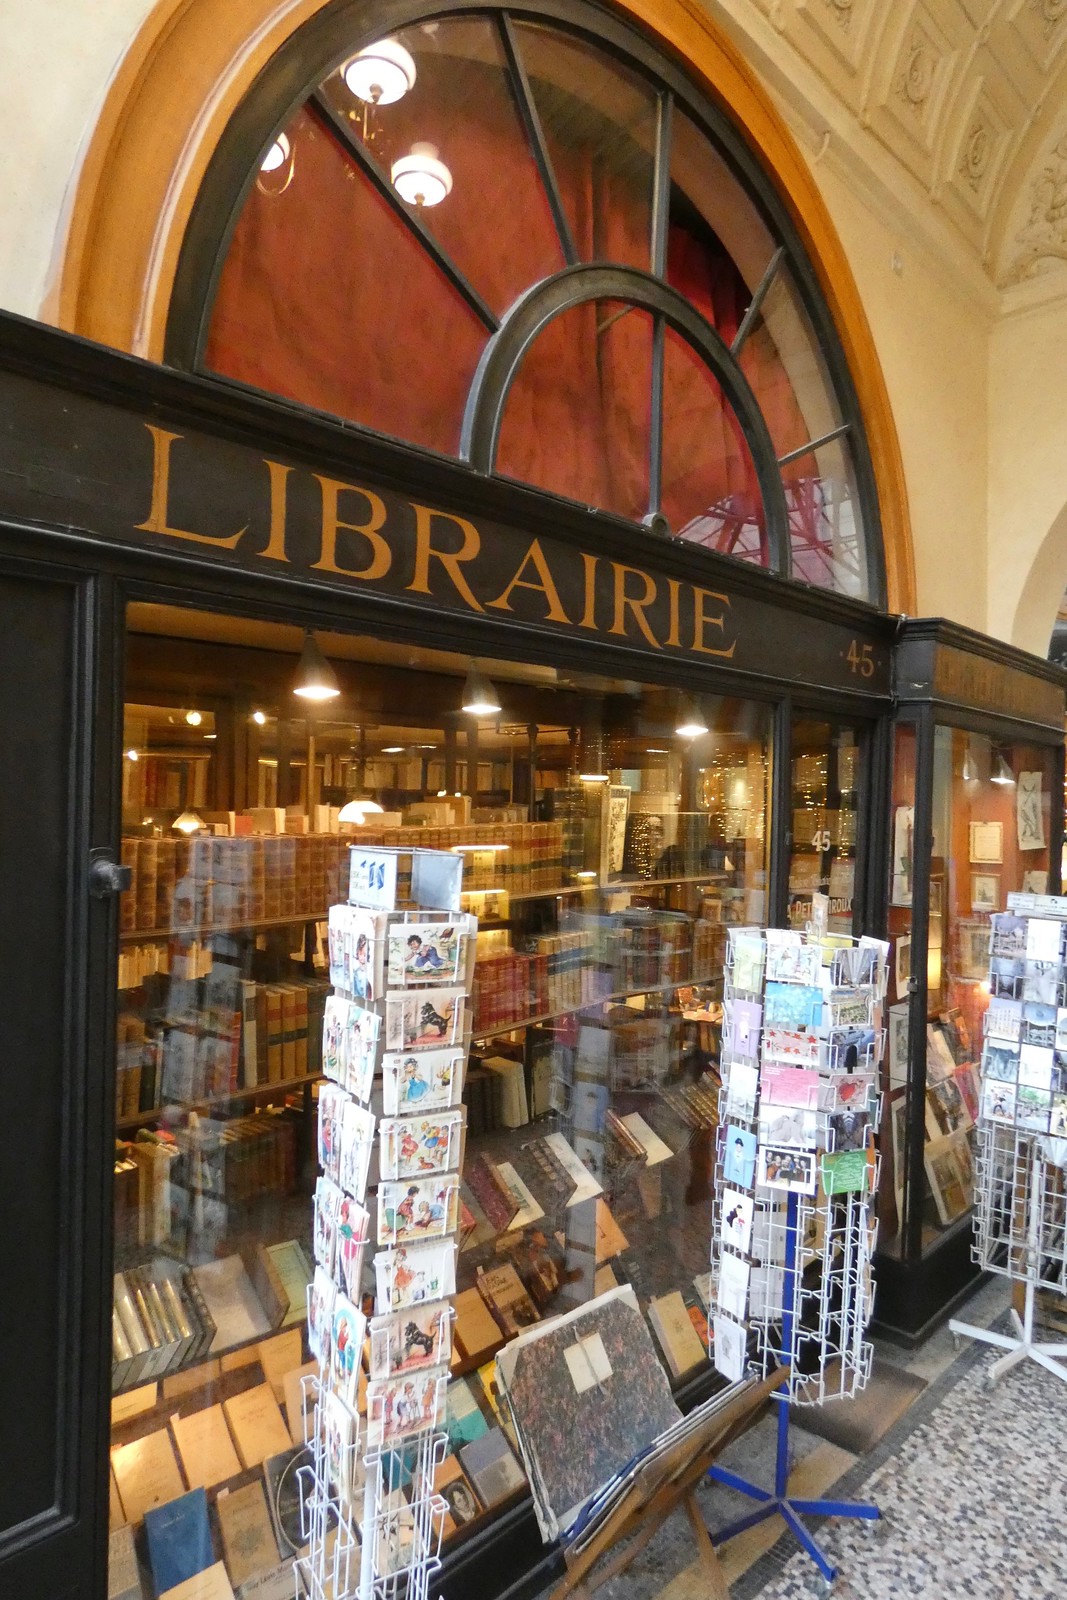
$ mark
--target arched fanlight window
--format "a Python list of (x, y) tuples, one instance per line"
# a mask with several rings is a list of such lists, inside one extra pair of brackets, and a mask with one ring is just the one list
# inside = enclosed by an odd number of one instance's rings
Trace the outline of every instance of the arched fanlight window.
[(352, 8), (343, 54), (333, 53), (292, 105), (274, 105), (268, 133), (259, 103), (258, 157), (217, 230), (211, 271), (190, 257), (169, 347), (170, 356), (503, 476), (818, 586), (882, 602), (884, 584), (872, 474), (850, 377), (813, 273), (777, 194), (730, 124), (639, 37), (579, 1), (539, 16), (536, 3), (497, 11), (464, 8), (427, 20), (402, 3), (388, 5), (389, 31), (373, 31), (364, 6)]

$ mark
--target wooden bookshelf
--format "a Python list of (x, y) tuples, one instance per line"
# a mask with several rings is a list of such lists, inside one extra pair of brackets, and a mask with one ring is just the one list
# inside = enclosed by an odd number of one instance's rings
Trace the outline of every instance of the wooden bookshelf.
[[(261, 1084), (253, 1088), (238, 1089), (224, 1094), (189, 1103), (180, 1102), (183, 1112), (204, 1112), (215, 1106), (221, 1106), (240, 1101), (259, 1105), (269, 1103), (272, 1098), (309, 1086), (323, 1077), (321, 1071), (273, 1083)], [(160, 1120), (164, 1106), (157, 1106), (148, 1110), (117, 1119), (115, 1123), (116, 1131), (132, 1130)]]

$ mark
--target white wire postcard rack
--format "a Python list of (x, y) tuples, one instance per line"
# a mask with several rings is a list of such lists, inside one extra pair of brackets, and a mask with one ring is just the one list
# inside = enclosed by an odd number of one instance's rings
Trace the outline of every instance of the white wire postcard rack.
[(1025, 1286), (1023, 1315), (1011, 1308), (1011, 1335), (951, 1319), (952, 1332), (990, 1344), (1006, 1353), (988, 1369), (990, 1383), (1027, 1358), (1067, 1382), (1067, 1345), (1034, 1339), (1035, 1296), (1039, 1289), (1067, 1292), (1067, 897), (1010, 893), (1006, 911), (991, 917), (989, 1003), (984, 1022), (980, 1102), (975, 1160), (974, 1260), (985, 1270), (1004, 1275)]
[[(451, 853), (353, 848), (348, 901), (330, 913), (331, 995), (324, 1024), (324, 1084), (319, 1103), (319, 1177), (314, 1210), (315, 1277), (308, 1293), (308, 1339), (319, 1370), (307, 1379), (310, 1462), (300, 1470), (305, 1547), (294, 1567), (296, 1600), (425, 1600), (439, 1565), (446, 1504), (433, 1488), (448, 1442), (438, 1426), (444, 1413), (452, 1330), (463, 1076), (467, 1052), (476, 919), (459, 909), (463, 862)], [(365, 1276), (377, 1284), (368, 1374), (361, 1370), (367, 1323)], [(377, 1254), (367, 1262), (372, 1209), (367, 1202), (368, 1187), (377, 1187)], [(407, 854), (410, 904), (398, 905)], [(376, 1083), (381, 1082), (386, 1115), (379, 1121)]]

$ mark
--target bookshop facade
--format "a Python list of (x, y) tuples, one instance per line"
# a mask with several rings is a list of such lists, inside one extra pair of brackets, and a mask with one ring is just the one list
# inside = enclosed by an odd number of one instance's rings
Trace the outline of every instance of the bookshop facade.
[[(889, 435), (838, 262), (798, 193), (708, 92), (708, 70), (661, 49), (620, 12), (568, 0), (441, 12), (386, 0), (325, 6), (258, 72), (220, 139), (177, 257), (161, 365), (11, 318), (0, 319), (0, 590), (7, 647), (2, 710), (7, 747), (3, 1045), (11, 1078), (1, 1184), (5, 1230), (0, 1402), (25, 1466), (0, 1482), (0, 1576), (13, 1593), (70, 1600), (155, 1596), (215, 1562), (236, 1594), (292, 1593), (308, 1347), (306, 1291), (322, 1241), (313, 1226), (329, 906), (345, 899), (351, 844), (444, 850), (464, 860), (462, 908), (479, 919), (462, 1109), (455, 1333), (440, 1490), (447, 1502), (441, 1592), (496, 1597), (550, 1570), (493, 1383), (492, 1361), (513, 1333), (618, 1283), (632, 1285), (682, 1405), (708, 1391), (709, 1262), (725, 931), (740, 924), (804, 926), (815, 892), (829, 896), (831, 930), (895, 938), (891, 1141), (883, 1140), (879, 1198), (890, 1326), (914, 1335), (968, 1277), (967, 1074), (979, 1033), (981, 928), (1012, 887), (1059, 887), (1064, 686), (1059, 671), (955, 630), (949, 640), (898, 623), (910, 592)], [(981, 662), (1016, 698), (982, 703)], [(413, 1067), (408, 1105), (429, 1092)]]

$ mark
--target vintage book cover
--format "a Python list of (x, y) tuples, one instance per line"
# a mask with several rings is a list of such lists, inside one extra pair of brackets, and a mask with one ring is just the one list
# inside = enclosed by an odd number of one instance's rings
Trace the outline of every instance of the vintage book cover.
[(455, 1456), (450, 1455), (445, 1458), (436, 1469), (433, 1486), (434, 1492), (444, 1500), (448, 1508), (443, 1521), (443, 1534), (446, 1539), (459, 1527), (473, 1520), (482, 1509), (476, 1493)]
[(231, 1583), (237, 1587), (277, 1564), (278, 1550), (270, 1519), (263, 1485), (257, 1480), (218, 1498), (216, 1508), (226, 1565)]
[(511, 1337), (521, 1329), (537, 1322), (539, 1318), (536, 1308), (514, 1266), (509, 1264), (480, 1272), (477, 1281), (477, 1287), (484, 1301), (506, 1337)]
[(258, 1299), (240, 1256), (236, 1254), (196, 1267), (193, 1274), (216, 1328), (211, 1350), (215, 1354), (251, 1339), (261, 1338), (272, 1331), (269, 1321)]
[(464, 1469), (485, 1505), (491, 1507), (514, 1492), (525, 1487), (525, 1476), (502, 1431), (498, 1428), (492, 1428), (479, 1438), (461, 1447), (459, 1454)]
[(244, 1468), (258, 1467), (269, 1457), (288, 1448), (291, 1436), (268, 1383), (263, 1383), (222, 1403)]
[(280, 1402), (285, 1398), (285, 1375), (303, 1363), (303, 1349), (300, 1328), (292, 1328), (268, 1340), (261, 1342), (258, 1347), (258, 1357), (265, 1378), (270, 1385), (275, 1399)]
[(186, 1478), (191, 1488), (210, 1488), (236, 1475), (242, 1468), (236, 1455), (221, 1404), (216, 1404), (182, 1416), (173, 1417), (171, 1424)]
[(212, 1565), (214, 1561), (208, 1518), (207, 1499), (203, 1488), (196, 1488), (163, 1506), (145, 1511), (144, 1524), (153, 1578), (157, 1594), (171, 1589)]
[(707, 1352), (690, 1319), (681, 1292), (675, 1291), (664, 1296), (652, 1299), (649, 1304), (648, 1317), (662, 1349), (672, 1376), (677, 1379), (707, 1358)]
[(185, 1489), (169, 1432), (164, 1428), (112, 1451), (111, 1458), (119, 1491), (128, 1522), (132, 1524), (139, 1523), (148, 1509), (164, 1504), (183, 1495)]
[(287, 1240), (265, 1248), (272, 1259), (289, 1302), (289, 1308), (282, 1320), (282, 1328), (295, 1325), (303, 1321), (307, 1314), (306, 1292), (312, 1278), (312, 1270), (302, 1246), (295, 1240)]
[(461, 1292), (455, 1299), (455, 1312), (454, 1339), (468, 1361), (481, 1363), (496, 1352), (504, 1342), (504, 1335), (476, 1287)]
[(235, 1600), (233, 1589), (226, 1574), (225, 1565), (219, 1562), (160, 1595), (159, 1600)]

